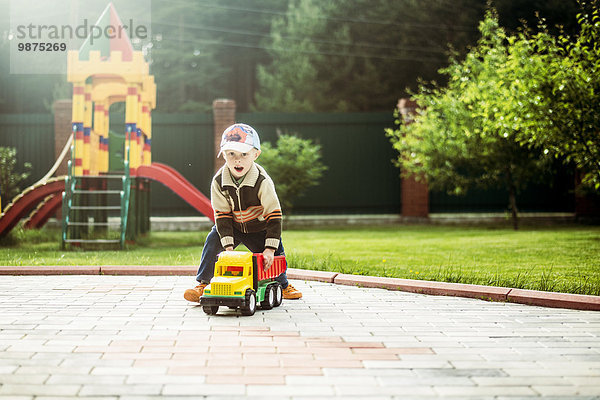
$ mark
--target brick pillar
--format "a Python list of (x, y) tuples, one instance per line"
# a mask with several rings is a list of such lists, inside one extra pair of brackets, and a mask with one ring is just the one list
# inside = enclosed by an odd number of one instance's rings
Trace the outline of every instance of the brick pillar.
[(213, 113), (214, 135), (214, 170), (215, 172), (222, 167), (224, 163), (223, 158), (216, 159), (216, 157), (219, 152), (222, 133), (228, 127), (236, 122), (236, 104), (234, 100), (226, 99), (218, 99), (213, 101)]
[(402, 178), (401, 183), (401, 192), (402, 216), (411, 217), (428, 217), (429, 211), (429, 199), (428, 186), (426, 182), (417, 182), (413, 176), (409, 178)]
[[(55, 159), (58, 158), (72, 132), (72, 99), (66, 99), (64, 100), (56, 100), (53, 105), (54, 119), (55, 149)], [(59, 176), (67, 174), (67, 162), (72, 157), (68, 152), (63, 161), (54, 175)]]
[(576, 171), (575, 178), (575, 210), (576, 218), (580, 219), (599, 220), (600, 218), (600, 195), (595, 193), (582, 193), (577, 189), (581, 184), (583, 174), (579, 171)]
[[(428, 217), (429, 213), (429, 197), (428, 186), (426, 182), (416, 180), (414, 176), (401, 178), (401, 210), (402, 216), (409, 217)], [(407, 124), (413, 122), (413, 116), (416, 112), (417, 105), (416, 102), (409, 99), (400, 99), (398, 103), (398, 109), (402, 118), (403, 123)]]

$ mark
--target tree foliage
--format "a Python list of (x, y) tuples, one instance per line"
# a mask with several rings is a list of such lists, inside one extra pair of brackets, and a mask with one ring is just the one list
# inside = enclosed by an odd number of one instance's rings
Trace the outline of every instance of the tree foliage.
[[(447, 64), (448, 45), (464, 54), (468, 46), (477, 40), (477, 23), (485, 11), (485, 2), (478, 0), (339, 0), (333, 2), (295, 0), (178, 0), (152, 3), (152, 47), (146, 49), (151, 73), (155, 76), (158, 89), (157, 112), (206, 112), (214, 99), (226, 97), (235, 100), (239, 111), (285, 111), (305, 110), (332, 111), (371, 111), (388, 110), (409, 87), (415, 90), (418, 76), (428, 80), (441, 79), (436, 70)], [(22, 76), (9, 74), (7, 62), (0, 65), (0, 112), (47, 112), (55, 99), (71, 95), (65, 76)], [(503, 25), (513, 29), (521, 19), (533, 21), (537, 10), (552, 23), (563, 23), (568, 30), (575, 24), (574, 0), (496, 0)], [(7, 61), (11, 44), (9, 0), (0, 0), (0, 59)], [(275, 101), (264, 103), (271, 98), (292, 99), (289, 107)]]
[(197, 23), (206, 19), (205, 14), (213, 15), (214, 10), (204, 8), (200, 2), (174, 2), (170, 3), (158, 3), (153, 9), (153, 33), (152, 47), (150, 53), (151, 73), (155, 74), (155, 80), (157, 84), (157, 108), (164, 112), (206, 112), (210, 110), (212, 100), (222, 95), (223, 85), (223, 77), (227, 71), (216, 60), (215, 47), (206, 42), (207, 35)]
[(259, 66), (255, 109), (261, 111), (368, 111), (388, 109), (407, 86), (413, 86), (419, 76), (431, 79), (436, 77), (438, 68), (445, 64), (448, 43), (452, 43), (456, 48), (463, 49), (474, 40), (476, 32), (475, 25), (483, 11), (482, 5), (473, 0), (463, 0), (453, 3), (428, 0), (417, 2), (406, 0), (387, 0), (376, 2), (365, 0), (341, 0), (334, 3), (314, 0), (290, 0), (287, 13), (272, 20), (270, 38), (263, 42), (272, 61)]
[(572, 38), (563, 33), (553, 37), (542, 23), (536, 34), (526, 30), (509, 40), (510, 57), (501, 72), (507, 81), (511, 81), (515, 100), (506, 106), (506, 111), (519, 127), (519, 140), (529, 146), (543, 147), (544, 151), (575, 165), (583, 173), (583, 185), (600, 193), (600, 2), (594, 1), (589, 4), (583, 4), (578, 19), (580, 30), (576, 37)]
[[(157, 110), (164, 112), (205, 112), (211, 109), (213, 100), (220, 98), (230, 98), (236, 100), (237, 110), (248, 111), (256, 86), (256, 66), (268, 57), (267, 53), (260, 44), (260, 40), (268, 34), (273, 16), (287, 7), (287, 1), (275, 0), (255, 0), (250, 3), (233, 0), (180, 0), (173, 2), (156, 2), (152, 8), (153, 46), (150, 52), (151, 60), (151, 71), (155, 76), (158, 89)], [(255, 9), (268, 12), (251, 12)]]
[(274, 181), (277, 193), (285, 213), (289, 214), (293, 207), (294, 200), (302, 195), (312, 186), (318, 185), (320, 180), (327, 168), (321, 161), (321, 146), (313, 143), (309, 140), (292, 135), (281, 134), (278, 138), (275, 147), (267, 142), (261, 144), (262, 150), (259, 162), (265, 169)]
[[(257, 110), (285, 110), (301, 112), (309, 112), (318, 110), (324, 105), (326, 93), (330, 90), (326, 82), (317, 79), (317, 64), (322, 63), (325, 57), (319, 53), (316, 45), (306, 33), (313, 35), (322, 35), (327, 27), (324, 19), (307, 17), (317, 15), (321, 10), (320, 2), (313, 0), (301, 0), (297, 3), (290, 3), (286, 17), (276, 17), (271, 24), (271, 53), (278, 55), (277, 60), (268, 67), (258, 65), (257, 75), (261, 86), (255, 97)], [(281, 78), (285, 77), (294, 77), (293, 81)], [(288, 37), (294, 38), (291, 42)]]
[(30, 163), (25, 163), (24, 166), (25, 172), (17, 172), (16, 148), (7, 147), (0, 147), (0, 190), (3, 200), (3, 209), (20, 191), (20, 185), (29, 175), (28, 171), (32, 168)]
[(449, 80), (445, 87), (434, 84), (429, 87), (424, 84), (414, 97), (420, 107), (413, 123), (400, 124), (397, 130), (388, 129), (387, 133), (400, 155), (397, 162), (405, 175), (415, 175), (419, 178), (425, 178), (432, 189), (440, 189), (456, 195), (465, 194), (471, 187), (504, 187), (509, 194), (508, 202), (516, 230), (518, 213), (515, 194), (533, 180), (539, 180), (546, 167), (546, 161), (534, 146), (527, 148), (520, 145), (518, 138), (520, 127), (506, 110), (508, 104), (513, 102), (513, 87), (503, 74), (503, 68), (508, 61), (507, 35), (499, 25), (495, 12), (489, 11), (480, 25), (481, 38), (461, 62), (452, 56), (449, 67), (440, 70)]

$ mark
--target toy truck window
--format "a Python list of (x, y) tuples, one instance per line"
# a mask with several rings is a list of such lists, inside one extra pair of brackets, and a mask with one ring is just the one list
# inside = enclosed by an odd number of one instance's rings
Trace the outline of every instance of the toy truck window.
[(226, 266), (224, 267), (223, 268), (223, 276), (242, 276), (243, 274), (243, 267), (241, 266)]

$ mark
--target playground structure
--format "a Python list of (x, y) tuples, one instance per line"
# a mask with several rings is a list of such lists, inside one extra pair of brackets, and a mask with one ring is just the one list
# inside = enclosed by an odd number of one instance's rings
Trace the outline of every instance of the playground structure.
[[(150, 180), (158, 181), (169, 188), (201, 213), (214, 220), (212, 208), (208, 199), (178, 172), (166, 165), (152, 162), (151, 143), (152, 134), (151, 111), (156, 105), (156, 85), (141, 51), (134, 51), (128, 36), (95, 41), (92, 47), (87, 39), (78, 51), (68, 51), (67, 80), (73, 84), (72, 109), (72, 134), (55, 165), (46, 176), (15, 198), (0, 217), (0, 236), (6, 235), (29, 211), (30, 216), (24, 224), (24, 228), (40, 228), (62, 205), (62, 246), (93, 244), (119, 244), (122, 249), (126, 241), (133, 241), (140, 234), (148, 232), (150, 228)], [(112, 104), (125, 102), (125, 133), (122, 149), (109, 148), (109, 110)], [(99, 18), (114, 26), (123, 26), (111, 2)], [(70, 148), (67, 176), (50, 179)], [(118, 226), (108, 218), (116, 214), (120, 220), (116, 236), (109, 228)]]

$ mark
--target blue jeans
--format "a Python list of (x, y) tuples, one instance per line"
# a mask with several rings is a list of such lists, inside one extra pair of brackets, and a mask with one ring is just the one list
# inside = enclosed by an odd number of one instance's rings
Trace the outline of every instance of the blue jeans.
[[(207, 237), (203, 248), (200, 265), (195, 279), (199, 282), (210, 282), (214, 274), (214, 269), (218, 254), (224, 250), (221, 244), (220, 237), (214, 225)], [(265, 246), (266, 232), (244, 233), (234, 229), (234, 249), (241, 243), (245, 245), (252, 253), (263, 253)], [(289, 285), (286, 273), (284, 272), (275, 279), (281, 284), (284, 289)], [(285, 255), (283, 246), (281, 240), (279, 246), (274, 255)]]

